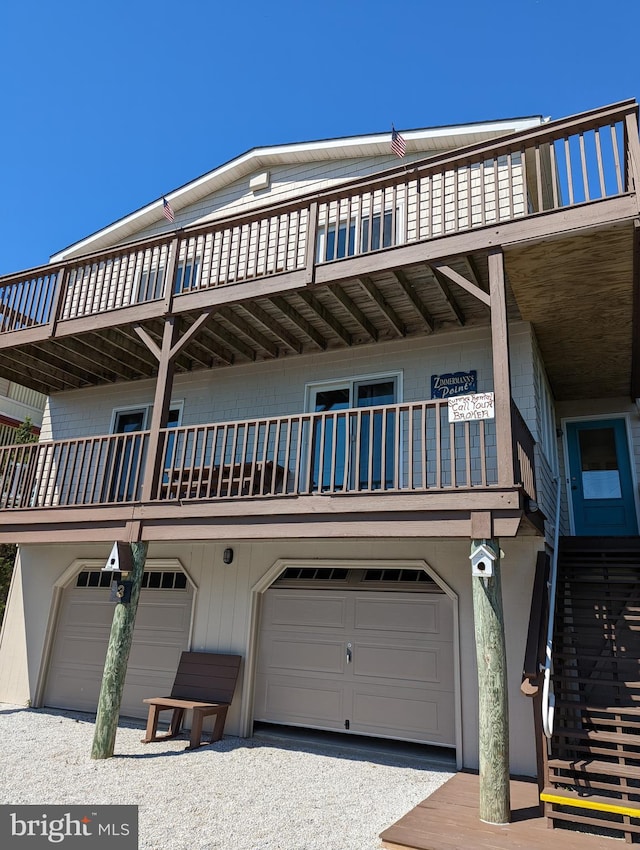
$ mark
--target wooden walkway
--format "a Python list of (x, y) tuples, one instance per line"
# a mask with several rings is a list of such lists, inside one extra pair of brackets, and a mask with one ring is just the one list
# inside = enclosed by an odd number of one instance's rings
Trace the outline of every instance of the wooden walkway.
[(613, 850), (621, 844), (610, 838), (561, 829), (549, 829), (545, 818), (540, 815), (538, 805), (538, 788), (535, 782), (511, 780), (511, 798), (512, 822), (503, 826), (490, 825), (480, 822), (478, 814), (479, 777), (470, 773), (458, 773), (434, 793), (380, 835), (383, 847), (389, 850), (490, 850), (602, 850)]

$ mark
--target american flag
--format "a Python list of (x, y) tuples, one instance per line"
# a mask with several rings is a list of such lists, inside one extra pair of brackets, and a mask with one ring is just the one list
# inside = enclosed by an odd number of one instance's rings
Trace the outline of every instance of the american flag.
[(391, 145), (391, 150), (397, 157), (404, 157), (406, 153), (406, 143), (403, 137), (395, 129), (392, 124)]
[(173, 210), (169, 202), (163, 196), (163, 214), (166, 219), (171, 222), (174, 222), (175, 218)]

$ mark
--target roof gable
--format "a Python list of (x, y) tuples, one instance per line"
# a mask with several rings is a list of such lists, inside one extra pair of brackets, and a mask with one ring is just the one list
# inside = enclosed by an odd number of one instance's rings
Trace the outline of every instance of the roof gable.
[[(176, 221), (172, 224), (164, 218), (162, 197), (51, 256), (53, 262), (97, 251), (139, 238), (150, 236), (209, 219), (269, 203), (317, 189), (354, 177), (380, 171), (399, 163), (390, 148), (390, 132), (385, 133), (254, 148), (165, 195), (173, 209)], [(499, 137), (544, 123), (541, 116), (506, 120), (402, 131), (406, 144), (406, 163), (465, 146)], [(269, 190), (254, 192), (249, 187), (249, 178), (261, 172), (277, 175), (278, 191), (273, 192), (271, 180)]]

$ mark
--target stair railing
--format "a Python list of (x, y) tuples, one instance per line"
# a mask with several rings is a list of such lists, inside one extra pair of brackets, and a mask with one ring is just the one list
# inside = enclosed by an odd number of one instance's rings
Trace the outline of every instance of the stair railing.
[(553, 551), (549, 582), (549, 611), (545, 652), (545, 660), (543, 671), (542, 718), (543, 732), (547, 738), (551, 738), (553, 734), (555, 705), (555, 696), (551, 679), (553, 668), (553, 642), (558, 561), (561, 491), (561, 479), (559, 475), (556, 479), (556, 501)]

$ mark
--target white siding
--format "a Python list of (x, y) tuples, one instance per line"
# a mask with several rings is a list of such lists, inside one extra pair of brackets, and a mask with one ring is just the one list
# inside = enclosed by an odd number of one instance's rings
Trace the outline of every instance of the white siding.
[[(398, 164), (398, 159), (392, 155), (385, 157), (356, 158), (274, 166), (266, 169), (256, 164), (255, 171), (231, 183), (223, 189), (211, 194), (194, 204), (175, 211), (175, 224), (169, 224), (164, 219), (132, 236), (128, 235), (126, 240), (149, 237), (197, 222), (233, 214), (243, 213), (255, 208), (291, 199), (307, 192), (326, 189), (352, 178), (367, 176)], [(269, 189), (253, 193), (249, 187), (249, 181), (253, 175), (269, 169), (271, 181)], [(429, 154), (423, 153), (420, 158)]]
[[(491, 391), (493, 382), (490, 331), (486, 327), (444, 333), (429, 337), (357, 347), (347, 350), (287, 358), (177, 376), (174, 385), (173, 400), (184, 400), (183, 425), (293, 414), (304, 410), (305, 384), (363, 375), (401, 371), (403, 375), (403, 402), (429, 399), (431, 375), (475, 369), (478, 373), (478, 391)], [(58, 439), (92, 436), (108, 433), (114, 408), (152, 404), (154, 387), (152, 380), (55, 394), (51, 397), (44, 417), (42, 439)], [(528, 324), (518, 323), (511, 328), (512, 374), (513, 397), (531, 430), (535, 427), (530, 331)]]
[[(504, 157), (499, 158), (494, 166), (493, 162), (475, 165), (469, 169), (464, 167), (421, 181), (421, 228), (424, 233), (430, 227), (434, 235), (524, 215), (526, 211), (523, 174), (519, 155), (514, 154), (510, 162)], [(127, 237), (126, 241), (154, 236), (181, 227), (234, 214), (244, 213), (263, 206), (292, 199), (307, 193), (334, 187), (350, 179), (368, 176), (398, 164), (397, 157), (387, 156), (324, 161), (311, 163), (282, 165), (270, 168), (270, 188), (254, 193), (248, 185), (253, 174), (248, 174), (193, 204), (175, 211), (175, 224), (170, 224), (164, 219)], [(415, 210), (410, 210), (408, 240), (415, 238)], [(408, 157), (403, 160), (406, 166), (413, 158)], [(415, 206), (416, 197), (408, 203)], [(256, 173), (266, 169), (257, 168)], [(428, 156), (426, 151), (420, 158)]]

